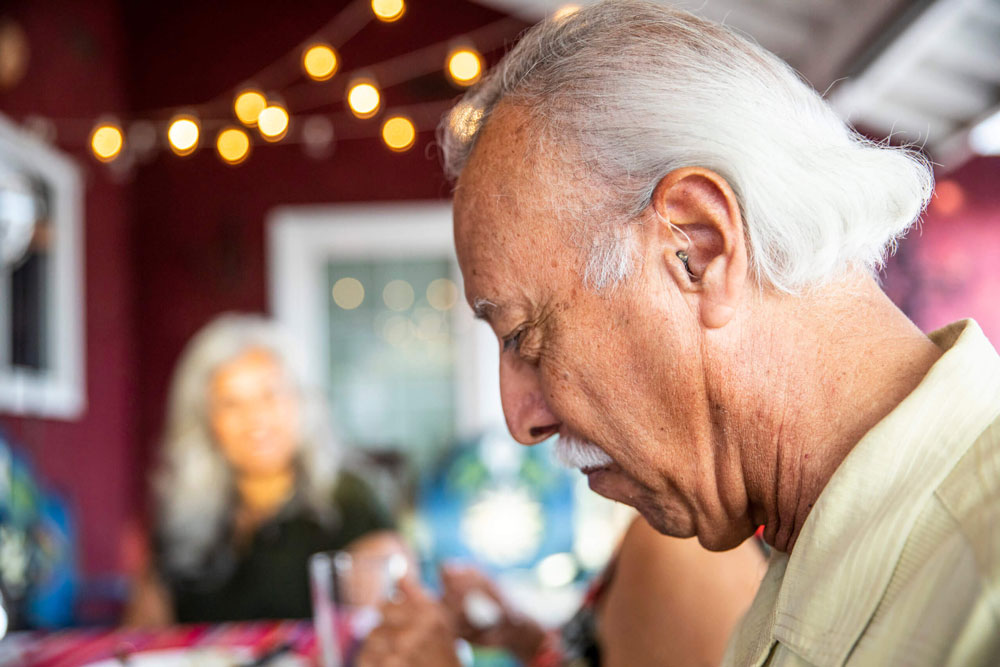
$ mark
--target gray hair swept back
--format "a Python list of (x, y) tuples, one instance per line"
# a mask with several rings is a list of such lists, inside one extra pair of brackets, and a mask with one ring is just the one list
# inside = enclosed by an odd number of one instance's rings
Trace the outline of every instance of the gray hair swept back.
[(230, 313), (219, 316), (204, 327), (191, 339), (177, 364), (170, 388), (160, 457), (153, 481), (159, 536), (163, 543), (164, 564), (173, 573), (196, 576), (210, 550), (228, 537), (225, 533), (235, 510), (235, 481), (231, 468), (217, 446), (209, 421), (208, 393), (211, 379), (219, 367), (251, 350), (263, 350), (272, 356), (288, 375), (300, 398), (301, 432), (296, 462), (298, 476), (297, 483), (306, 504), (321, 519), (330, 519), (331, 501), (340, 465), (340, 450), (333, 438), (326, 405), (320, 394), (309, 389), (303, 382), (303, 363), (297, 354), (297, 348), (274, 322), (262, 316)]
[(933, 186), (932, 171), (917, 151), (869, 141), (845, 125), (823, 99), (784, 62), (749, 39), (728, 28), (669, 7), (642, 0), (609, 0), (585, 7), (567, 17), (547, 19), (526, 32), (515, 47), (443, 120), (438, 133), (447, 175), (457, 179), (474, 147), (479, 133), (500, 101), (525, 107), (542, 136), (567, 142), (609, 195), (606, 204), (621, 213), (600, 228), (584, 269), (584, 279), (595, 289), (613, 285), (627, 277), (636, 265), (630, 225), (650, 202), (656, 183), (675, 168), (698, 166), (714, 170), (728, 181), (739, 201), (747, 234), (752, 274), (759, 284), (790, 292), (831, 279), (851, 267), (875, 272), (927, 205)]

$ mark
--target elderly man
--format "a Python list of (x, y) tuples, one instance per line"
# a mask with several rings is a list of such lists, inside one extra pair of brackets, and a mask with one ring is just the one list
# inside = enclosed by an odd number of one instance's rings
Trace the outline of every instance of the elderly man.
[(536, 26), (451, 116), (441, 135), (448, 170), (455, 177), (455, 240), (469, 303), (499, 336), (502, 404), (512, 435), (531, 446), (558, 434), (557, 454), (581, 468), (596, 492), (636, 507), (659, 532), (694, 537), (712, 551), (734, 548), (761, 526), (775, 553), (754, 604), (728, 645), (727, 665), (1000, 665), (1000, 359), (974, 322), (966, 320), (926, 336), (881, 292), (874, 275), (888, 249), (919, 217), (933, 184), (926, 163), (911, 152), (870, 143), (848, 129), (817, 94), (776, 57), (726, 28), (653, 3), (630, 0), (602, 3)]

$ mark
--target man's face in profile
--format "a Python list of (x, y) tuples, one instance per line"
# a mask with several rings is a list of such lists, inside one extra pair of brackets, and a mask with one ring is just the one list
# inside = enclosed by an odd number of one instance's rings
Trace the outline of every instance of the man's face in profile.
[(539, 146), (523, 109), (501, 104), (487, 123), (459, 180), (455, 195), (455, 241), (468, 301), (500, 339), (500, 385), (504, 412), (511, 434), (523, 444), (536, 444), (553, 435), (577, 440), (610, 456), (610, 463), (586, 470), (591, 488), (604, 496), (636, 507), (661, 532), (678, 536), (719, 533), (721, 526), (703, 532), (698, 526), (708, 521), (700, 506), (702, 493), (713, 493), (712, 453), (699, 452), (688, 436), (697, 420), (702, 386), (692, 351), (694, 337), (684, 332), (691, 319), (681, 298), (656, 269), (659, 258), (644, 256), (643, 227), (639, 227), (639, 267), (624, 283), (599, 293), (584, 286), (580, 275), (587, 236), (580, 233), (590, 221), (578, 219), (573, 210), (587, 211), (587, 200), (597, 197), (592, 185), (570, 173), (573, 167)]

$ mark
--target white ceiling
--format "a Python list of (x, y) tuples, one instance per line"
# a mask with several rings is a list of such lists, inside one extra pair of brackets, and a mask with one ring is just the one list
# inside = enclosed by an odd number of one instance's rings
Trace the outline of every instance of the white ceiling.
[[(969, 156), (966, 138), (970, 126), (995, 111), (1000, 99), (1000, 0), (673, 0), (672, 4), (739, 29), (790, 63), (819, 90), (828, 92), (829, 100), (845, 118), (868, 131), (923, 145), (934, 159), (947, 166), (957, 165)], [(566, 4), (565, 0), (475, 0), (532, 22), (547, 16)]]
[(842, 115), (881, 134), (924, 145), (929, 153), (946, 168), (957, 166), (969, 157), (968, 132), (979, 121), (996, 112), (1000, 97), (1000, 0), (938, 0), (915, 17), (856, 74), (831, 93), (830, 100)]

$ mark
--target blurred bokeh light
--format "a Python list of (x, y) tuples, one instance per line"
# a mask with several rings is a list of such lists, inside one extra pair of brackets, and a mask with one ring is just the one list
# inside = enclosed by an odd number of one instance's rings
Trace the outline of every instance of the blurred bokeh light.
[(409, 309), (414, 303), (415, 293), (412, 286), (409, 282), (402, 280), (393, 280), (388, 283), (383, 290), (383, 299), (386, 306), (390, 309), (396, 311), (404, 311)]
[(385, 22), (392, 22), (397, 20), (402, 17), (406, 9), (404, 0), (372, 0), (371, 4), (373, 12), (378, 19)]
[(475, 51), (469, 48), (464, 48), (450, 53), (447, 62), (447, 71), (452, 81), (461, 86), (471, 86), (480, 79), (483, 67), (481, 56)]
[(380, 94), (377, 88), (372, 84), (368, 82), (360, 82), (351, 86), (348, 95), (348, 105), (356, 117), (364, 119), (370, 118), (376, 114), (381, 103)]
[(124, 145), (124, 141), (123, 134), (120, 128), (114, 124), (106, 123), (100, 125), (93, 130), (91, 137), (91, 147), (96, 159), (106, 162), (115, 159), (120, 153)]
[(265, 97), (259, 90), (253, 89), (246, 89), (237, 96), (234, 102), (234, 111), (238, 119), (244, 124), (250, 126), (256, 125), (259, 115), (267, 106), (267, 101)]
[(318, 43), (309, 47), (303, 52), (302, 65), (308, 76), (317, 81), (324, 81), (330, 79), (337, 71), (339, 62), (335, 51), (328, 44)]
[(345, 310), (353, 310), (363, 303), (365, 295), (364, 287), (360, 281), (352, 277), (345, 277), (337, 281), (334, 285), (332, 291), (332, 295), (335, 303), (341, 308)]
[(458, 297), (458, 289), (454, 282), (446, 278), (441, 278), (433, 281), (429, 284), (426, 293), (428, 303), (435, 309), (441, 311), (450, 310), (456, 302)]
[(197, 149), (200, 133), (200, 128), (196, 119), (191, 116), (177, 116), (171, 122), (167, 133), (168, 141), (172, 150), (178, 155), (182, 156), (191, 154)]
[(392, 150), (398, 152), (402, 152), (409, 149), (414, 145), (416, 137), (416, 131), (412, 121), (405, 117), (401, 116), (396, 116), (389, 119), (383, 124), (381, 132), (384, 143)]
[(217, 151), (222, 160), (229, 164), (234, 165), (242, 163), (249, 156), (250, 144), (249, 137), (243, 130), (233, 127), (229, 127), (221, 131), (217, 136), (216, 145)]
[(281, 106), (276, 104), (267, 107), (260, 112), (257, 121), (259, 131), (264, 138), (269, 141), (277, 141), (284, 137), (287, 132), (289, 124), (289, 116), (287, 111)]

